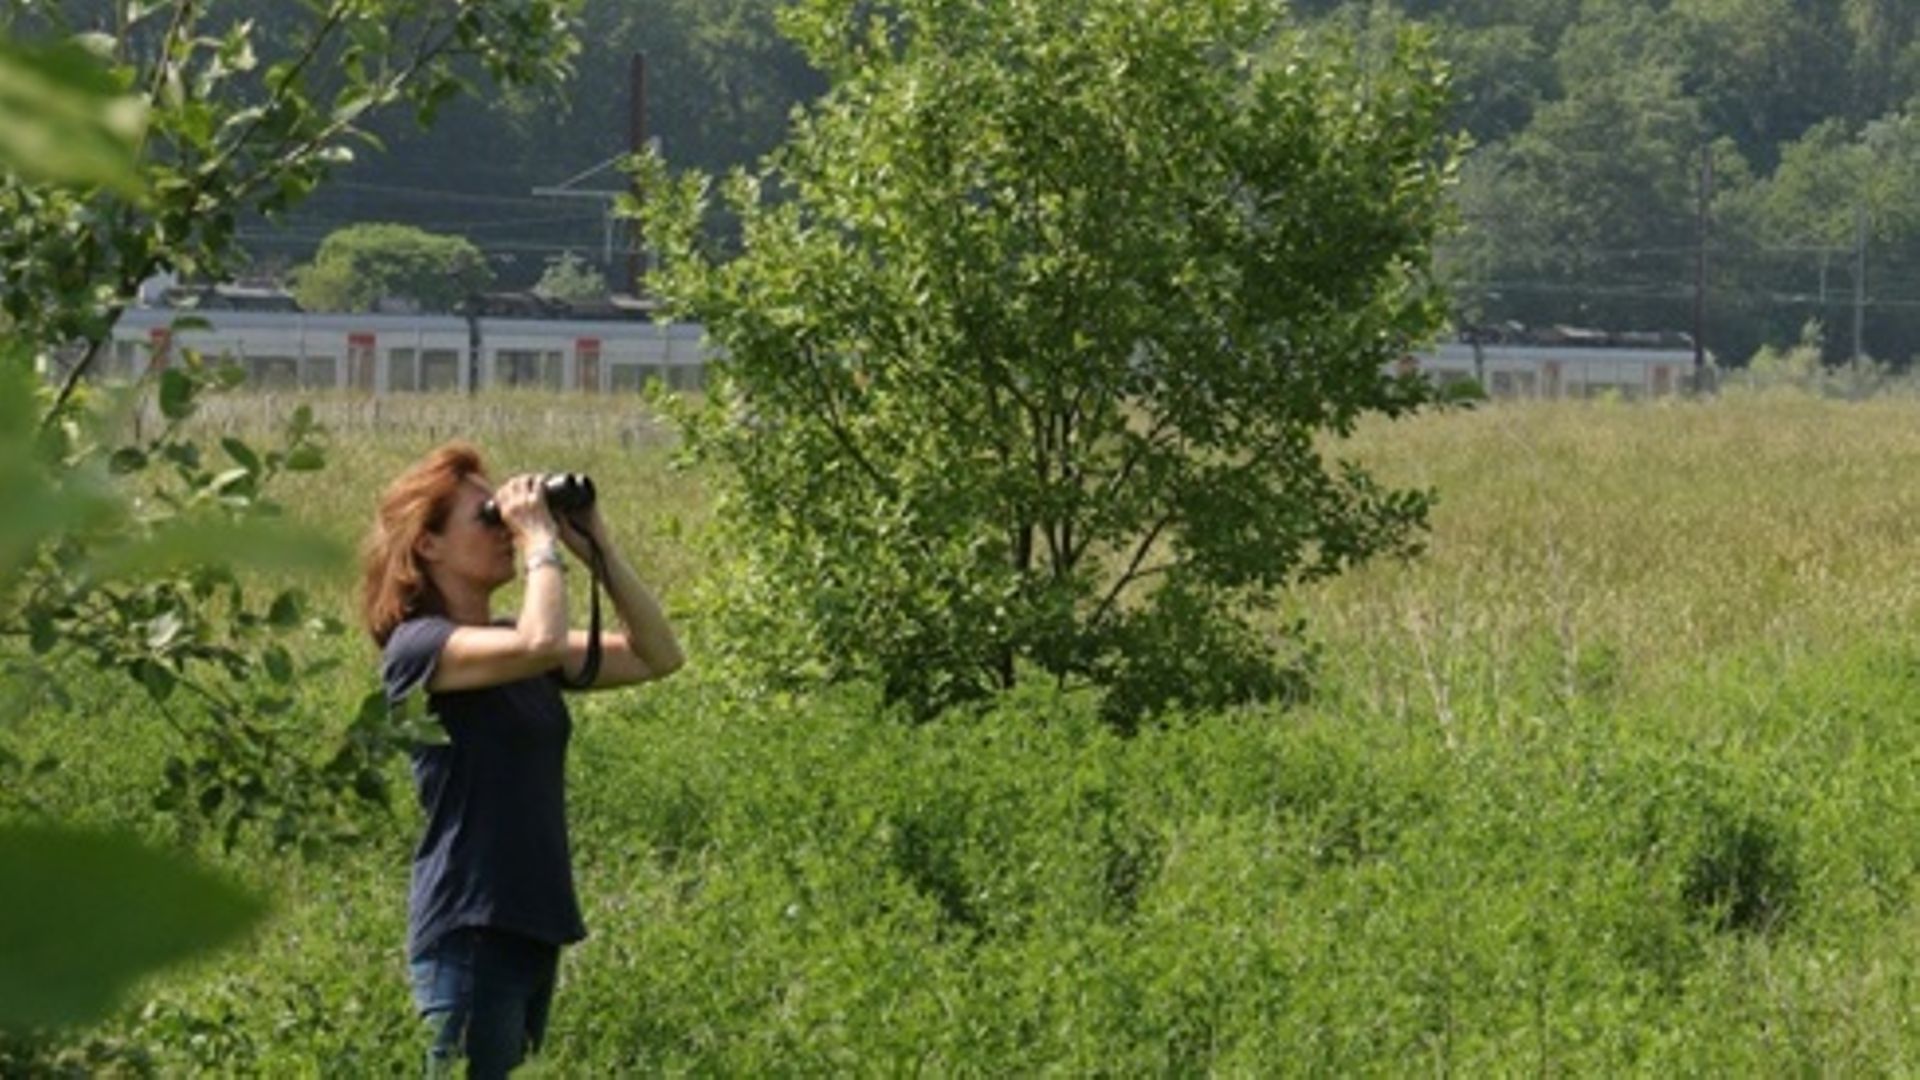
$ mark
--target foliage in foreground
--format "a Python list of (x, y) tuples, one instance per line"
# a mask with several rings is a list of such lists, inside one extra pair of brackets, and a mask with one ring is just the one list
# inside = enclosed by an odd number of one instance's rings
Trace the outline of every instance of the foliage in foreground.
[[(1850, 653), (1790, 674), (1760, 662), (1634, 708), (1552, 705), (1553, 665), (1513, 673), (1538, 725), (1469, 730), (1451, 744), (1431, 716), (1406, 725), (1249, 711), (1117, 737), (1083, 700), (1029, 688), (992, 714), (922, 726), (875, 723), (878, 696), (856, 693), (745, 704), (706, 689), (582, 712), (574, 796), (581, 881), (594, 936), (567, 956), (549, 1065), (562, 1075), (1107, 1071), (1284, 1075), (1423, 1068), (1485, 1072), (1747, 1071), (1783, 1060), (1863, 1065), (1897, 1060), (1904, 998), (1890, 972), (1920, 960), (1908, 913), (1920, 866), (1902, 828), (1920, 806), (1903, 776), (1920, 747), (1903, 719), (1920, 701), (1910, 648)], [(256, 861), (249, 872), (307, 900), (264, 935), (256, 954), (179, 982), (100, 1041), (64, 1053), (140, 1057), (164, 1071), (363, 1072), (407, 1069), (418, 1051), (397, 955), (407, 838), (398, 834), (303, 869)], [(1778, 696), (1753, 704), (1738, 687), (1778, 675)]]
[[(1432, 1066), (1473, 1074), (1896, 1074), (1920, 1054), (1910, 1007), (1920, 953), (1914, 764), (1920, 761), (1920, 598), (1911, 569), (1920, 435), (1912, 399), (1848, 405), (1779, 393), (1647, 406), (1545, 402), (1418, 418), (1362, 430), (1355, 449), (1388, 481), (1439, 485), (1432, 554), (1327, 580), (1301, 594), (1326, 648), (1321, 695), (1297, 710), (1230, 709), (1116, 738), (1085, 697), (1028, 685), (998, 710), (917, 727), (892, 722), (877, 687), (790, 698), (735, 696), (693, 680), (581, 703), (571, 775), (580, 882), (593, 937), (567, 955), (548, 1071), (555, 1075), (939, 1072), (1403, 1073)], [(413, 1070), (419, 1047), (400, 956), (411, 817), (404, 811), (361, 841), (302, 863), (250, 842), (211, 857), (278, 902), (252, 947), (156, 982), (107, 1029), (0, 1060), (176, 1074), (379, 1075)], [(73, 671), (74, 708), (0, 730), (25, 759), (58, 752), (68, 767), (18, 783), (66, 820), (119, 819), (143, 813), (170, 741), (108, 677)], [(699, 567), (663, 539), (663, 513), (697, 515), (697, 481), (647, 457), (552, 426), (492, 446), (497, 461), (591, 470), (647, 567), (664, 567), (676, 614)], [(432, 437), (388, 428), (339, 444), (327, 471), (285, 476), (289, 509), (323, 532), (357, 528), (373, 485)], [(346, 667), (298, 686), (302, 710), (342, 730), (372, 656), (363, 640), (325, 639)], [(321, 611), (348, 606), (350, 580), (309, 585)]]
[[(112, 817), (117, 834), (74, 831), (22, 789), (27, 776), (73, 775), (57, 753), (28, 760), (0, 749), (0, 950), (9, 968), (0, 983), (0, 1033), (96, 1020), (137, 975), (234, 937), (258, 908), (211, 874), (142, 847), (130, 831), (156, 808), (186, 822), (222, 821), (228, 845), (250, 824), (269, 818), (276, 845), (328, 836), (346, 808), (340, 794), (384, 795), (372, 757), (392, 743), (385, 713), (372, 709), (333, 758), (315, 762), (283, 723), (294, 678), (318, 674), (275, 640), (306, 621), (299, 593), (282, 590), (269, 603), (243, 589), (237, 568), (313, 566), (316, 546), (259, 524), (278, 509), (262, 492), (276, 474), (318, 468), (322, 460), (309, 414), (295, 413), (285, 448), (261, 453), (238, 438), (221, 441), (227, 469), (178, 431), (202, 389), (224, 380), (192, 359), (153, 380), (160, 431), (141, 434), (137, 393), (101, 409), (79, 385), (136, 286), (158, 270), (218, 276), (234, 261), (236, 221), (246, 212), (275, 213), (301, 201), (382, 108), (411, 103), (424, 120), (468, 82), (462, 66), (475, 63), (504, 85), (558, 76), (572, 48), (566, 0), (445, 5), (402, 0), (309, 3), (277, 29), (305, 28), (260, 71), (255, 24), (223, 5), (165, 1), (110, 5), (5, 5), (0, 14), (0, 351), (0, 635), (25, 645), (0, 656), (0, 703), (9, 722), (41, 696), (66, 709), (68, 688), (47, 670), (80, 656), (148, 696), (147, 725), (164, 724), (181, 737), (152, 806)], [(41, 395), (37, 371), (65, 369), (58, 392)], [(110, 477), (135, 474), (153, 482), (119, 487)]]
[(759, 175), (735, 177), (725, 199), (741, 223), (742, 251), (725, 259), (702, 250), (705, 180), (646, 167), (644, 215), (665, 262), (653, 286), (724, 348), (723, 378), (688, 420), (690, 452), (714, 466), (726, 536), (735, 658), (775, 686), (801, 675), (875, 680), (920, 717), (992, 694), (1031, 674), (1106, 688), (1110, 721), (1125, 728), (1155, 709), (1283, 698), (1299, 690), (1296, 644), (1259, 617), (1285, 588), (1408, 546), (1427, 512), (1428, 493), (1385, 489), (1317, 441), (1372, 414), (1399, 415), (1422, 403), (1424, 385), (1381, 372), (1436, 329), (1444, 307), (1427, 273), (1453, 153), (1440, 132), (1446, 79), (1413, 33), (1372, 59), (1317, 43), (1266, 2), (1004, 0), (982, 6), (911, 0), (885, 7), (821, 0), (788, 11), (785, 26), (835, 85)]

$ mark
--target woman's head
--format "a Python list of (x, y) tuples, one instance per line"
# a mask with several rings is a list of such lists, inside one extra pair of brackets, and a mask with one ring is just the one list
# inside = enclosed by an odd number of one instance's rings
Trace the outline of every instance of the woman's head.
[(363, 544), (363, 617), (370, 635), (383, 646), (397, 624), (418, 613), (446, 613), (448, 590), (471, 589), (487, 592), (512, 578), (512, 545), (505, 531), (484, 523), (479, 510), (493, 491), (478, 451), (464, 442), (450, 442), (435, 449), (396, 478), (381, 496), (373, 528)]

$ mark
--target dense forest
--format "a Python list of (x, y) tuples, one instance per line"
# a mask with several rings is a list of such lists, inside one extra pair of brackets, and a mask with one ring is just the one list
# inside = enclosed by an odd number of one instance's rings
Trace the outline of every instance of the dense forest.
[[(1911, 0), (1408, 0), (1362, 3), (1301, 0), (1293, 10), (1366, 48), (1404, 21), (1425, 23), (1453, 72), (1456, 124), (1473, 142), (1458, 185), (1459, 228), (1443, 254), (1461, 323), (1570, 324), (1616, 330), (1692, 330), (1697, 290), (1704, 294), (1705, 339), (1723, 364), (1741, 364), (1761, 345), (1820, 335), (1830, 361), (1853, 356), (1857, 324), (1865, 354), (1904, 367), (1920, 349), (1920, 10)], [(395, 220), (468, 237), (486, 253), (502, 285), (528, 284), (566, 250), (600, 262), (608, 246), (603, 204), (594, 198), (532, 194), (575, 178), (624, 151), (628, 138), (628, 59), (638, 51), (648, 60), (646, 127), (675, 165), (717, 170), (751, 162), (781, 139), (790, 111), (826, 85), (778, 34), (778, 0), (588, 0), (577, 79), (563, 93), (456, 102), (429, 135), (398, 119), (388, 127), (386, 152), (365, 152), (295, 216), (248, 230), (245, 240), (265, 271), (305, 260), (327, 231), (352, 221)], [(622, 177), (607, 169), (576, 180), (578, 189), (616, 188)], [(625, 280), (618, 238), (610, 279)]]

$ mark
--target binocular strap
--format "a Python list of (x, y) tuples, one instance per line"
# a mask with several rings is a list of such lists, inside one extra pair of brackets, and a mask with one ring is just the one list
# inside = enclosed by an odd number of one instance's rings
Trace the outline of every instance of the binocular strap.
[(578, 678), (569, 678), (562, 668), (559, 678), (563, 685), (573, 689), (589, 689), (596, 681), (602, 661), (602, 624), (600, 592), (607, 575), (604, 553), (592, 536), (580, 529), (592, 553), (590, 592), (590, 636), (582, 669)]

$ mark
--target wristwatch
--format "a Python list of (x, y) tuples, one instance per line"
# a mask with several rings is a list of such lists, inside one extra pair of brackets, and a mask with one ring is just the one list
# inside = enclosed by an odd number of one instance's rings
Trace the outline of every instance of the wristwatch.
[(530, 573), (538, 567), (549, 565), (564, 574), (567, 568), (564, 560), (555, 546), (550, 544), (528, 551), (525, 556), (525, 572)]

